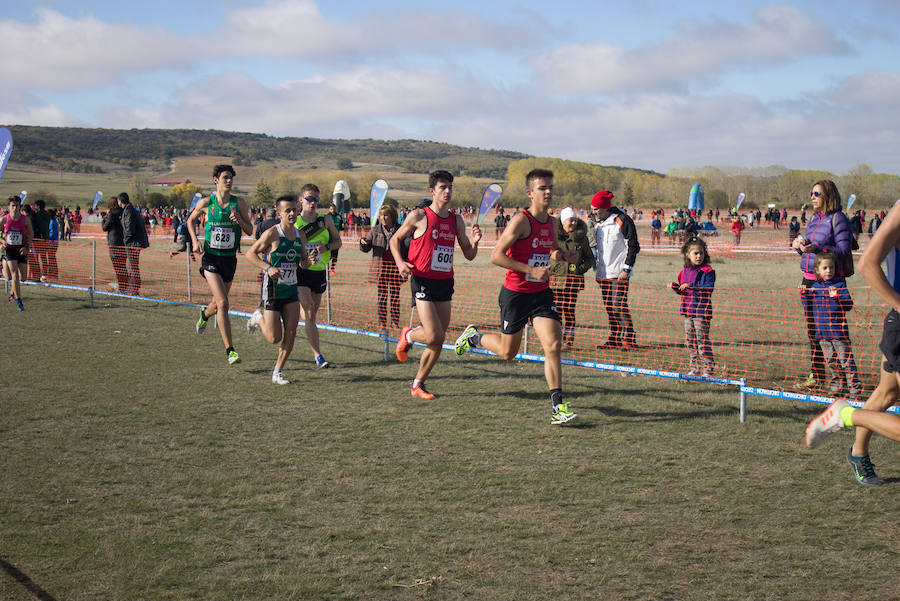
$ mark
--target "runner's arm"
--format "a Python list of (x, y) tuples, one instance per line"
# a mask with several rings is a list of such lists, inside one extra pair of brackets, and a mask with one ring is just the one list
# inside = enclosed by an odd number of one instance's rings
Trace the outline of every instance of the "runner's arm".
[[(262, 271), (264, 271), (272, 277), (278, 278), (282, 275), (277, 267), (271, 265), (265, 260), (262, 257), (273, 249), (273, 242), (276, 242), (277, 236), (277, 228), (271, 228), (265, 231), (261, 237), (253, 242), (245, 256), (247, 261)], [(269, 271), (274, 269), (275, 273)]]
[(401, 277), (407, 278), (412, 270), (413, 264), (403, 260), (400, 245), (405, 238), (414, 234), (419, 224), (420, 220), (424, 218), (424, 211), (420, 210), (415, 210), (407, 215), (397, 231), (390, 239), (389, 244), (393, 258), (397, 266)]
[(465, 227), (465, 223), (462, 217), (456, 214), (457, 230), (457, 239), (464, 256), (467, 260), (471, 261), (477, 256), (478, 250), (478, 244), (482, 236), (481, 231), (478, 225), (473, 223), (471, 230), (472, 236), (471, 240), (466, 234)]
[(890, 252), (900, 244), (900, 202), (891, 208), (882, 224), (871, 239), (860, 259), (857, 268), (859, 272), (880, 298), (890, 305), (894, 309), (900, 312), (900, 296), (890, 284), (881, 265)]
[(199, 243), (196, 233), (196, 223), (200, 218), (209, 205), (209, 197), (206, 197), (199, 200), (197, 204), (187, 219), (188, 231), (190, 237), (192, 241), (193, 248), (202, 255), (203, 253), (203, 245)]

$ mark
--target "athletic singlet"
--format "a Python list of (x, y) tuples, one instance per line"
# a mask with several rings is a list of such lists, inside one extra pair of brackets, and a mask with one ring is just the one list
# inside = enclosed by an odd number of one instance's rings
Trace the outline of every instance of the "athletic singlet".
[[(522, 211), (530, 222), (531, 234), (525, 238), (515, 241), (506, 254), (514, 260), (532, 266), (550, 266), (550, 253), (552, 252), (555, 237), (553, 229), (553, 220), (549, 215), (546, 223), (539, 222), (526, 210)], [(541, 282), (524, 273), (512, 270), (508, 270), (503, 284), (507, 289), (518, 292), (532, 293), (546, 290), (549, 286), (549, 281)]]
[[(900, 294), (900, 249), (895, 247), (888, 252), (885, 261), (885, 266), (886, 276), (893, 289)], [(895, 206), (900, 203), (899, 199), (895, 204)]]
[[(300, 216), (296, 218), (295, 224), (296, 228), (305, 234), (307, 240), (306, 247), (307, 252), (321, 244), (327, 246), (331, 240), (331, 236), (326, 224), (324, 214), (317, 214), (316, 219), (312, 222), (304, 222)], [(307, 269), (310, 271), (324, 271), (329, 263), (331, 255), (330, 249), (323, 252), (320, 252), (315, 262)]]
[(240, 226), (230, 220), (230, 214), (238, 211), (238, 197), (231, 195), (228, 204), (224, 209), (219, 206), (216, 194), (210, 194), (206, 223), (204, 227), (204, 252), (220, 256), (236, 256), (237, 249), (241, 234)]
[(410, 244), (409, 253), (410, 261), (413, 265), (413, 276), (433, 279), (448, 279), (453, 277), (453, 261), (454, 247), (457, 236), (457, 222), (456, 213), (451, 210), (448, 216), (443, 218), (438, 215), (429, 207), (424, 207), (427, 223), (426, 229), (419, 238), (413, 238)]
[(14, 220), (11, 218), (11, 214), (7, 214), (4, 224), (4, 229), (6, 244), (7, 248), (12, 251), (19, 251), (25, 244), (27, 230), (25, 221), (26, 217), (24, 213)]
[(265, 291), (271, 292), (273, 299), (289, 298), (297, 294), (297, 272), (301, 255), (305, 250), (298, 231), (293, 240), (287, 238), (279, 223), (275, 227), (279, 235), (278, 244), (275, 250), (268, 253), (268, 261), (270, 265), (278, 268), (282, 274), (280, 279), (272, 280), (266, 271), (263, 286)]

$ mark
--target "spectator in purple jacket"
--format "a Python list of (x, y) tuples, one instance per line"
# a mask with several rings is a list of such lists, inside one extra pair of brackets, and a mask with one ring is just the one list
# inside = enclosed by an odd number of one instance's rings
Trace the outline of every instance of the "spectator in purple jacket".
[[(844, 267), (846, 259), (851, 257), (851, 243), (853, 236), (849, 220), (843, 212), (841, 196), (834, 182), (830, 180), (820, 180), (813, 186), (810, 196), (813, 214), (807, 223), (805, 236), (799, 236), (793, 240), (792, 246), (801, 256), (801, 268), (802, 274), (801, 288), (810, 288), (816, 282), (815, 267), (815, 256), (824, 252), (832, 252), (836, 257), (838, 276), (845, 277)], [(811, 359), (811, 370), (806, 379), (798, 384), (800, 388), (813, 389), (824, 383), (826, 378), (826, 367), (821, 348), (817, 341), (812, 299), (811, 295), (801, 295), (801, 302), (805, 316)]]
[(681, 296), (681, 304), (680, 313), (684, 319), (685, 344), (688, 349), (690, 358), (690, 368), (689, 375), (698, 375), (702, 366), (702, 376), (712, 377), (716, 367), (709, 334), (712, 316), (711, 296), (715, 285), (715, 272), (709, 264), (710, 260), (706, 244), (702, 239), (694, 237), (686, 241), (681, 250), (684, 260), (684, 267), (678, 275), (677, 281), (671, 283), (672, 289)]

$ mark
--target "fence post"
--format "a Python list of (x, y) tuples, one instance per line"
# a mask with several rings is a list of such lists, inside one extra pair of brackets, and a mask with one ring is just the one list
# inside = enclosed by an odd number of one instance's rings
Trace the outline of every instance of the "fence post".
[(741, 377), (740, 384), (740, 422), (745, 424), (747, 416), (747, 407), (746, 394), (744, 390), (746, 383), (746, 379)]
[(326, 323), (331, 324), (331, 285), (330, 270), (328, 264), (325, 265), (326, 283)]
[(526, 323), (525, 328), (523, 339), (523, 353), (528, 354), (529, 331), (529, 325), (530, 324)]
[(187, 264), (186, 266), (187, 288), (187, 302), (192, 303), (191, 279), (191, 273), (192, 253), (192, 249), (190, 245), (188, 245), (188, 251), (186, 254), (186, 260)]
[(389, 331), (386, 327), (383, 331), (384, 347), (384, 361), (387, 362), (390, 360), (390, 352)]
[(89, 299), (90, 307), (94, 309), (94, 291), (96, 287), (96, 240), (92, 240), (91, 243), (92, 252), (91, 269), (91, 285), (89, 288)]

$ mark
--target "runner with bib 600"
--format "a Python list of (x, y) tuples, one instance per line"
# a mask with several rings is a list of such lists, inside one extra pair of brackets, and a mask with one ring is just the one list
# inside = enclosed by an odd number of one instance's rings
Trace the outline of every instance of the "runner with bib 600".
[[(451, 315), (451, 302), (454, 289), (453, 268), (454, 245), (457, 241), (466, 259), (472, 261), (477, 255), (481, 232), (476, 223), (471, 226), (471, 240), (466, 234), (463, 218), (449, 209), (452, 196), (453, 175), (440, 169), (429, 175), (429, 190), (432, 196), (432, 205), (415, 210), (406, 217), (398, 231), (390, 240), (390, 249), (402, 278), (410, 277), (411, 286), (421, 324), (418, 328), (403, 328), (396, 349), (396, 355), (401, 362), (405, 362), (410, 348), (416, 342), (427, 346), (422, 355), (417, 373), (411, 387), (411, 395), (426, 400), (436, 398), (425, 387), (425, 381), (439, 358)], [(403, 260), (400, 244), (407, 236), (412, 236), (407, 261)]]

